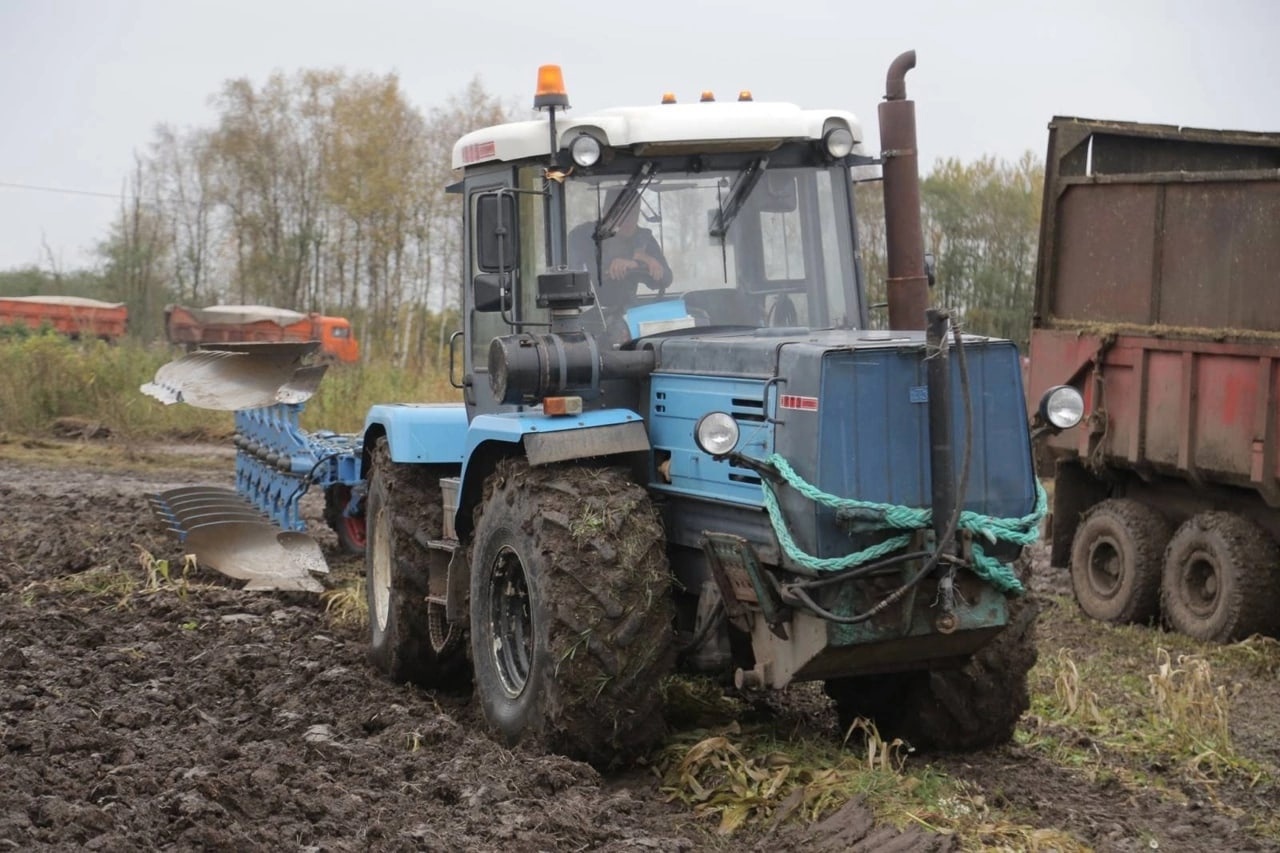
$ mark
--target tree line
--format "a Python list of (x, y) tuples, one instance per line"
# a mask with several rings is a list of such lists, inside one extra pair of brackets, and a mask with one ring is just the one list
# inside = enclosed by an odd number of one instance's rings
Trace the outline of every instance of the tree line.
[(160, 125), (145, 154), (136, 156), (119, 214), (99, 249), (103, 289), (131, 306), (131, 326), (139, 335), (161, 335), (163, 304), (263, 304), (349, 316), (370, 352), (406, 359), (436, 351), (446, 333), (442, 319), (457, 303), (461, 258), (458, 201), (449, 195), (452, 143), (464, 131), (509, 120), (511, 108), (484, 90), (478, 79), (444, 105), (424, 112), (409, 103), (396, 76), (308, 70), (289, 76), (276, 72), (259, 87), (244, 78), (227, 81), (213, 99), (217, 118), (213, 126), (182, 130)]
[[(510, 120), (518, 109), (488, 93), (477, 79), (439, 106), (423, 112), (410, 103), (395, 75), (351, 74), (341, 70), (304, 70), (291, 75), (275, 73), (259, 86), (244, 78), (228, 80), (212, 99), (217, 117), (210, 126), (182, 130), (162, 124), (131, 166), (118, 214), (98, 249), (101, 265), (93, 271), (19, 270), (0, 274), (0, 294), (65, 293), (124, 301), (130, 306), (131, 330), (142, 338), (161, 338), (164, 304), (258, 303), (351, 317), (367, 353), (422, 365), (436, 361), (456, 323), (461, 283), (460, 202), (445, 190), (458, 176), (451, 172), (452, 143), (466, 131)], [(987, 157), (973, 163), (944, 159), (923, 177), (921, 190), (927, 248), (936, 258), (935, 302), (955, 310), (970, 331), (1027, 342), (1044, 167), (1029, 152), (1013, 164)], [(862, 259), (873, 303), (884, 302), (884, 224), (879, 182), (858, 185)]]

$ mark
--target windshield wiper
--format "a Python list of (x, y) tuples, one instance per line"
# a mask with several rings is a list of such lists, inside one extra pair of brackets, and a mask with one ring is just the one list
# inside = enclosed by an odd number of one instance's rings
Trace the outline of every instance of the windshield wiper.
[(624, 217), (640, 200), (641, 194), (655, 176), (657, 166), (651, 161), (644, 161), (628, 180), (618, 197), (601, 218), (593, 234), (593, 238), (597, 245), (616, 234), (620, 223)]
[(741, 207), (758, 182), (768, 165), (768, 157), (760, 157), (745, 167), (738, 177), (733, 186), (728, 199), (718, 212), (716, 219), (710, 230), (711, 237), (725, 237), (731, 224), (736, 217)]

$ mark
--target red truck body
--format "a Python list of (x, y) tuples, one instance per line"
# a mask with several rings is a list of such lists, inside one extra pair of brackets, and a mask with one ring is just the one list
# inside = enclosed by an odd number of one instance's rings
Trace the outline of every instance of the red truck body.
[(60, 333), (76, 338), (96, 338), (114, 342), (126, 333), (128, 314), (125, 304), (71, 296), (31, 296), (27, 297), (0, 297), (0, 325), (23, 325), (33, 330), (48, 326)]
[(194, 348), (202, 344), (240, 342), (319, 341), (321, 357), (343, 362), (356, 362), (359, 357), (359, 349), (348, 319), (256, 305), (222, 305), (199, 309), (170, 304), (165, 311), (166, 338), (171, 342)]
[[(1259, 554), (1275, 550), (1280, 529), (1280, 134), (1241, 133), (1055, 117), (1050, 127), (1027, 398), (1036, 401), (1049, 387), (1067, 384), (1083, 394), (1086, 414), (1080, 426), (1040, 438), (1041, 474), (1055, 477), (1051, 533), (1053, 566), (1071, 566), (1076, 595), (1090, 615), (1115, 621), (1144, 621), (1158, 605), (1180, 630), (1208, 639), (1232, 639), (1241, 630), (1209, 625), (1233, 605), (1227, 599), (1248, 590), (1280, 604), (1280, 566), (1253, 569), (1212, 541), (1212, 529), (1243, 529)], [(1251, 623), (1254, 630), (1280, 625), (1279, 605), (1273, 617), (1260, 616)], [(1198, 625), (1177, 616), (1180, 601), (1203, 616)]]

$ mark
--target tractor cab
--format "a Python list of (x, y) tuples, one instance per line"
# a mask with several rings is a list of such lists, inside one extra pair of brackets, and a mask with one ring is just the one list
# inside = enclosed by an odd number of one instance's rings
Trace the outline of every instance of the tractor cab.
[[(512, 404), (495, 397), (489, 380), (491, 343), (496, 339), (556, 332), (587, 335), (600, 351), (634, 350), (645, 337), (861, 328), (866, 326), (850, 166), (873, 162), (862, 150), (860, 125), (850, 112), (805, 110), (790, 104), (753, 102), (745, 92), (734, 102), (667, 103), (611, 110), (568, 119), (558, 114), (568, 103), (554, 65), (539, 93), (547, 118), (487, 128), (464, 136), (454, 148), (454, 165), (464, 170), (459, 189), (465, 197), (466, 324), (463, 387), (470, 412), (498, 411)], [(585, 406), (607, 404), (588, 392)]]

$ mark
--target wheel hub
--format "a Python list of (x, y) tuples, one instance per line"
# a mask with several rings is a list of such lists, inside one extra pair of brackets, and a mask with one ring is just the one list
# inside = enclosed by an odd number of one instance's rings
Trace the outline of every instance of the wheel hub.
[(1217, 606), (1219, 587), (1218, 574), (1216, 565), (1206, 554), (1197, 553), (1188, 561), (1183, 580), (1184, 599), (1189, 609), (1200, 616), (1206, 617), (1212, 614)]
[(1102, 538), (1095, 543), (1089, 554), (1088, 575), (1090, 585), (1100, 596), (1113, 597), (1119, 589), (1123, 580), (1123, 564), (1119, 549), (1114, 541), (1108, 538)]
[(495, 559), (491, 578), (489, 619), (491, 628), (493, 661), (505, 691), (511, 699), (519, 696), (527, 684), (531, 667), (533, 647), (533, 627), (528, 586), (524, 569), (517, 554), (510, 548), (504, 546)]

